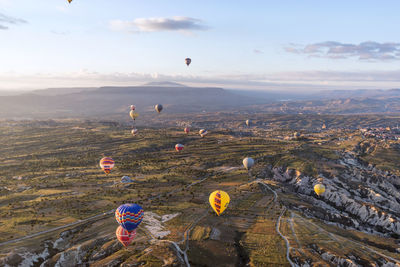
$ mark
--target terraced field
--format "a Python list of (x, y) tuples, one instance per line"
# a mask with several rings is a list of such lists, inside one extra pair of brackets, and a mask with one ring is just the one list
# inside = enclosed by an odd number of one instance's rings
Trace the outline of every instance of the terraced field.
[[(332, 137), (318, 134), (300, 140), (283, 140), (278, 138), (280, 131), (268, 137), (261, 131), (245, 130), (249, 137), (238, 136), (229, 130), (214, 129), (204, 138), (192, 133), (187, 135), (179, 128), (155, 129), (139, 128), (139, 136), (131, 137), (129, 127), (97, 122), (64, 121), (45, 124), (25, 125), (17, 122), (0, 126), (1, 149), (0, 198), (0, 263), (16, 265), (26, 262), (32, 265), (52, 266), (56, 264), (63, 266), (83, 265), (108, 266), (163, 266), (285, 266), (309, 263), (315, 266), (333, 264), (329, 255), (346, 260), (353, 256), (364, 262), (381, 262), (385, 259), (397, 262), (396, 244), (394, 239), (379, 239), (374, 235), (346, 230), (311, 219), (292, 209), (293, 203), (301, 204), (301, 198), (292, 193), (287, 194), (280, 184), (270, 180), (269, 168), (277, 166), (295, 168), (302, 172), (319, 173), (322, 167), (319, 160), (334, 159), (334, 151), (342, 146), (331, 141)], [(113, 209), (126, 202), (138, 203), (144, 207), (146, 220), (140, 225), (134, 244), (124, 249), (115, 238), (115, 230), (118, 226), (113, 216)], [(232, 197), (229, 207), (221, 216), (215, 215), (208, 203), (208, 194), (217, 189), (224, 190)], [(109, 175), (103, 174), (97, 163), (104, 156), (111, 156), (117, 164)], [(257, 163), (250, 173), (241, 167), (241, 160), (247, 156), (253, 157)], [(125, 184), (119, 181), (124, 174), (130, 176), (134, 182)], [(185, 144), (183, 152), (175, 152), (175, 143)], [(361, 252), (369, 249), (371, 253), (364, 257)], [(315, 140), (323, 141), (324, 145), (316, 145)]]

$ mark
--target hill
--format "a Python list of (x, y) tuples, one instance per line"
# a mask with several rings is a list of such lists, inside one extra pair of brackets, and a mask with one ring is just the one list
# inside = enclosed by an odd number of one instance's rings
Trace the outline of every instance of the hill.
[(168, 113), (181, 113), (200, 112), (204, 110), (210, 111), (230, 109), (236, 109), (237, 107), (255, 104), (266, 103), (268, 100), (261, 100), (254, 97), (250, 97), (242, 96), (220, 88), (205, 87), (201, 88), (187, 87), (175, 84), (154, 85), (150, 84), (144, 86), (122, 87), (78, 88), (70, 88), (39, 90), (14, 96), (0, 96), (0, 118), (52, 118), (81, 117), (102, 118), (110, 116), (113, 114), (126, 112), (131, 104), (135, 104), (138, 109), (141, 113), (153, 112), (155, 104), (162, 103), (164, 108), (168, 109)]
[(17, 95), (0, 95), (0, 119), (43, 119), (76, 118), (126, 120), (128, 108), (131, 104), (135, 104), (141, 117), (153, 123), (154, 105), (160, 103), (164, 106), (164, 113), (169, 114), (200, 114), (206, 112), (226, 112), (246, 114), (250, 113), (289, 114), (394, 114), (400, 113), (400, 89), (384, 90), (345, 90), (323, 91), (313, 94), (292, 92), (257, 91), (231, 90), (215, 87), (189, 87), (181, 84), (170, 82), (153, 82), (141, 86), (85, 88), (54, 88), (21, 93)]

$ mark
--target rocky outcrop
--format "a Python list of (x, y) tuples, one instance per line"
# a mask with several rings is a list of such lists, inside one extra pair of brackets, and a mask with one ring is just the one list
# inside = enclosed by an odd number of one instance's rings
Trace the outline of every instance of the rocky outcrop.
[(81, 264), (88, 261), (86, 260), (92, 255), (94, 251), (101, 248), (102, 245), (108, 240), (104, 238), (99, 238), (97, 239), (93, 239), (72, 247), (54, 256), (53, 259), (57, 259), (55, 262), (55, 267), (70, 266), (76, 266)]
[(9, 252), (5, 257), (1, 258), (0, 259), (0, 266), (17, 266), (23, 261), (23, 257), (18, 253), (15, 251), (11, 251), (13, 252)]
[(373, 233), (378, 233), (383, 235), (400, 236), (400, 193), (398, 189), (400, 186), (400, 177), (361, 162), (352, 154), (346, 153), (338, 162), (343, 168), (337, 176), (324, 177), (324, 175), (320, 174), (326, 187), (325, 193), (320, 197), (315, 194), (313, 190), (314, 185), (318, 182), (317, 178), (304, 175), (293, 169), (286, 169), (281, 167), (273, 168), (269, 170), (273, 179), (287, 185), (286, 187), (290, 188), (296, 192), (305, 200), (314, 205), (314, 210), (303, 210), (303, 212), (327, 221), (335, 223), (344, 227), (348, 227)]
[(33, 251), (29, 251), (25, 248), (21, 247), (10, 252), (4, 257), (0, 259), (0, 266), (14, 266), (27, 267), (41, 264), (43, 262), (49, 257), (51, 249), (51, 242), (45, 242), (44, 247), (39, 246)]
[(325, 250), (319, 247), (315, 244), (311, 244), (309, 247), (310, 250), (319, 255), (322, 259), (328, 263), (329, 263), (334, 266), (353, 267), (359, 267), (364, 266), (357, 263), (357, 258), (354, 256), (350, 255), (346, 258), (341, 257)]
[(75, 229), (67, 230), (61, 233), (59, 238), (53, 243), (53, 248), (59, 251), (66, 249), (70, 244), (70, 240), (72, 239), (74, 235), (78, 230), (77, 228), (73, 228)]
[(109, 241), (107, 242), (103, 245), (89, 257), (89, 262), (94, 262), (104, 258), (121, 249), (122, 247), (122, 245), (114, 239), (114, 240)]

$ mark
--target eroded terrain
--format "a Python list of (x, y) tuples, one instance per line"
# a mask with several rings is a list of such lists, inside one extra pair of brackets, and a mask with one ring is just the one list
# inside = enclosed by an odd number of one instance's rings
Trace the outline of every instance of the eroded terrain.
[[(364, 137), (359, 130), (348, 130), (302, 131), (300, 138), (292, 138), (295, 130), (273, 130), (259, 126), (251, 128), (239, 127), (237, 131), (226, 128), (209, 128), (209, 134), (204, 138), (198, 137), (195, 125), (192, 133), (186, 135), (181, 128), (139, 128), (139, 136), (132, 137), (128, 126), (121, 124), (81, 121), (52, 121), (34, 123), (8, 122), (1, 125), (0, 220), (0, 265), (18, 266), (238, 266), (397, 266), (400, 262), (397, 239), (400, 233), (400, 205), (398, 157), (398, 141), (382, 141)], [(115, 231), (118, 225), (114, 218), (114, 209), (127, 201), (141, 204), (146, 213), (133, 244), (125, 248), (115, 239)], [(208, 203), (208, 194), (217, 189), (225, 190), (232, 197), (229, 207), (220, 217), (214, 214)], [(112, 156), (117, 166), (106, 176), (97, 165), (102, 156)], [(256, 166), (248, 173), (240, 163), (246, 155), (256, 160)], [(325, 183), (327, 190), (320, 198), (311, 190), (317, 181)], [(184, 143), (185, 149), (178, 153), (173, 149), (176, 143)], [(120, 183), (124, 174), (132, 178), (132, 183)]]

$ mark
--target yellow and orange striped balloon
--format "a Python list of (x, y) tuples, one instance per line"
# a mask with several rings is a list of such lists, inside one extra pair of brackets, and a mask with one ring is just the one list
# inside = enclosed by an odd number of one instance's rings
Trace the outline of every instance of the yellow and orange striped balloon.
[(108, 157), (105, 157), (100, 160), (100, 166), (103, 171), (107, 174), (109, 174), (114, 166), (115, 164), (114, 160), (112, 158)]
[(229, 195), (225, 192), (220, 190), (216, 190), (210, 194), (209, 201), (211, 206), (218, 216), (224, 212), (224, 211), (227, 207), (230, 201), (230, 199)]

